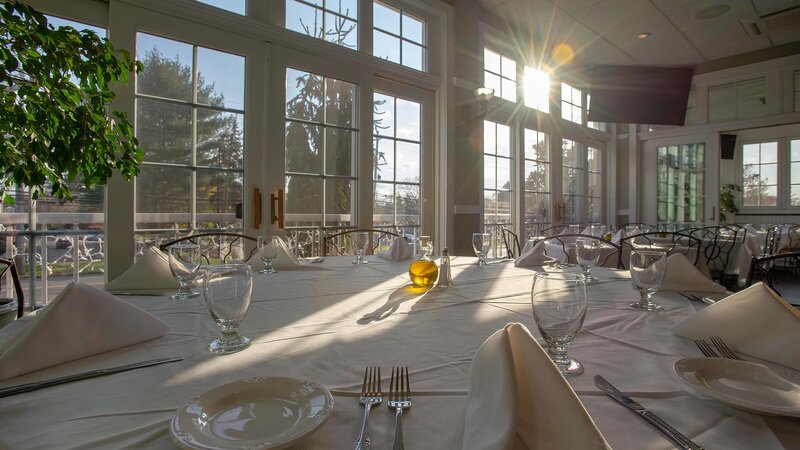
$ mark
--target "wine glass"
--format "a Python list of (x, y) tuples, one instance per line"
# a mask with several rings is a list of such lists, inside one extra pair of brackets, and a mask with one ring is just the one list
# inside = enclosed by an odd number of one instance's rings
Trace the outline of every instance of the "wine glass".
[(204, 273), (203, 284), (204, 297), (212, 318), (220, 328), (221, 336), (210, 343), (209, 350), (215, 353), (233, 353), (249, 347), (251, 339), (239, 335), (238, 326), (244, 318), (250, 306), (252, 291), (252, 270), (248, 264), (242, 263), (234, 263), (207, 267)]
[(278, 238), (275, 236), (270, 236), (266, 237), (258, 236), (257, 241), (258, 253), (259, 257), (266, 267), (258, 272), (266, 275), (278, 272), (273, 268), (273, 263), (278, 254), (279, 247), (278, 244)]
[(487, 266), (486, 257), (491, 247), (491, 235), (486, 233), (473, 233), (472, 240), (473, 247), (475, 254), (479, 257), (477, 265), (482, 266)]
[(191, 283), (196, 279), (201, 260), (200, 245), (192, 243), (183, 243), (173, 245), (168, 248), (169, 262), (170, 269), (173, 275), (179, 283), (180, 288), (178, 292), (171, 296), (172, 299), (179, 300), (185, 300), (201, 295), (191, 290)]
[(534, 274), (531, 297), (533, 313), (538, 329), (548, 345), (548, 355), (563, 375), (576, 375), (583, 372), (583, 366), (576, 360), (567, 356), (567, 349), (581, 329), (585, 316), (587, 305), (586, 283), (583, 275), (579, 274), (563, 272), (544, 272)]
[(364, 231), (362, 232), (355, 232), (352, 234), (351, 245), (355, 258), (353, 261), (353, 264), (367, 264), (367, 262), (364, 258), (369, 241), (369, 232)]
[(662, 309), (662, 307), (653, 303), (651, 299), (652, 295), (656, 292), (662, 283), (667, 269), (667, 256), (665, 252), (654, 251), (650, 250), (632, 250), (630, 258), (630, 271), (633, 282), (635, 288), (640, 291), (641, 297), (639, 301), (630, 304), (631, 307), (648, 311), (657, 311)]
[(583, 270), (583, 274), (587, 283), (597, 281), (599, 280), (591, 274), (591, 268), (597, 266), (600, 257), (601, 245), (597, 240), (593, 239), (578, 238), (576, 241), (576, 258), (577, 262)]

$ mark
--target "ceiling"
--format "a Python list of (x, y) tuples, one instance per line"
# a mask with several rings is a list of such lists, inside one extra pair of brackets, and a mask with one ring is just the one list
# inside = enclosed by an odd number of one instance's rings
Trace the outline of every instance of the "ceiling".
[[(546, 49), (562, 42), (568, 44), (580, 60), (595, 64), (693, 67), (714, 60), (766, 49), (800, 40), (800, 0), (478, 0), (484, 9), (518, 27), (531, 30), (538, 39), (547, 42)], [(637, 38), (639, 33), (651, 33), (646, 39)]]

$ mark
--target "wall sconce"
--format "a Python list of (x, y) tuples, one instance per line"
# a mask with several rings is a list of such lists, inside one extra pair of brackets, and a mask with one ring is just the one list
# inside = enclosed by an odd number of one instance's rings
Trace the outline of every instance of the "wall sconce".
[(488, 110), (488, 104), (490, 100), (494, 97), (494, 89), (485, 87), (479, 87), (474, 90), (474, 94), (479, 103), (480, 118), (485, 118)]

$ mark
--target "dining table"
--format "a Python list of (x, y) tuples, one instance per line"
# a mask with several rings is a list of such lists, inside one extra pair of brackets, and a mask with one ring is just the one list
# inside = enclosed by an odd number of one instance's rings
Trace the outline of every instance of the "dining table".
[[(250, 347), (236, 353), (222, 355), (209, 352), (209, 343), (220, 334), (201, 295), (182, 302), (170, 299), (169, 294), (119, 297), (159, 318), (172, 328), (168, 335), (147, 342), (80, 359), (0, 382), (2, 387), (84, 371), (164, 357), (182, 356), (184, 360), (41, 389), (0, 399), (0, 449), (87, 449), (98, 448), (177, 449), (168, 429), (171, 418), (187, 401), (213, 388), (245, 378), (275, 376), (308, 378), (326, 387), (333, 394), (334, 408), (328, 420), (294, 449), (349, 449), (358, 435), (363, 410), (358, 400), (366, 366), (381, 367), (383, 390), (388, 389), (391, 367), (408, 366), (413, 405), (403, 413), (403, 435), (408, 449), (461, 449), (472, 359), (485, 339), (510, 322), (523, 323), (544, 346), (531, 311), (531, 286), (534, 272), (546, 270), (581, 270), (576, 267), (517, 267), (509, 260), (494, 260), (485, 266), (477, 266), (475, 257), (451, 256), (452, 287), (416, 288), (407, 275), (410, 260), (394, 261), (368, 255), (366, 265), (353, 265), (351, 257), (339, 256), (314, 264), (278, 268), (278, 273), (267, 275), (254, 272), (252, 302), (239, 330), (253, 341)], [(638, 297), (627, 271), (597, 267), (592, 271), (599, 281), (587, 285), (588, 307), (583, 327), (568, 351), (585, 366), (585, 373), (566, 378), (608, 442), (614, 449), (668, 449), (674, 447), (658, 431), (595, 387), (593, 377), (599, 374), (705, 449), (765, 449), (800, 448), (800, 419), (755, 414), (732, 408), (700, 394), (683, 384), (672, 368), (682, 358), (702, 356), (694, 342), (671, 334), (670, 328), (706, 306), (673, 292), (657, 292), (653, 298), (664, 310), (650, 313), (627, 306)], [(373, 449), (392, 448), (395, 414), (384, 403), (374, 408), (368, 423)], [(0, 341), (33, 320), (35, 313), (0, 329)], [(800, 372), (776, 365), (772, 368), (786, 378), (800, 383)], [(552, 414), (560, 414), (559, 404), (552, 404)]]

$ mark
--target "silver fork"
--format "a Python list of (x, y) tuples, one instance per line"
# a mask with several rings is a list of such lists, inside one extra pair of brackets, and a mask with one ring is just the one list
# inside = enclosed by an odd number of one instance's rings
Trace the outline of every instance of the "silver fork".
[(387, 401), (388, 407), (395, 409), (395, 435), (394, 439), (393, 450), (404, 450), (404, 445), (402, 429), (402, 409), (411, 408), (411, 403), (410, 386), (407, 367), (397, 367), (392, 369), (389, 394)]
[(720, 336), (711, 336), (710, 338), (713, 344), (717, 349), (722, 356), (726, 358), (730, 359), (741, 360), (727, 345), (721, 338)]
[(716, 351), (704, 340), (700, 339), (694, 341), (705, 357), (719, 357)]
[(380, 382), (381, 378), (380, 373), (380, 367), (368, 366), (365, 370), (364, 380), (362, 385), (362, 389), (359, 401), (364, 407), (364, 412), (361, 429), (358, 437), (354, 445), (354, 450), (360, 450), (367, 449), (371, 447), (370, 439), (367, 435), (367, 428), (369, 415), (371, 407), (381, 403), (382, 399), (381, 387)]

